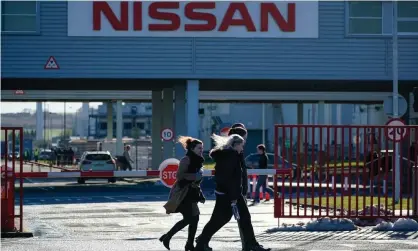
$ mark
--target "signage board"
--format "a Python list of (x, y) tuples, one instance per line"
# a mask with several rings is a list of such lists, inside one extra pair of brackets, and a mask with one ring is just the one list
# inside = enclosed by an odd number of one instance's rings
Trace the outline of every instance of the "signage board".
[(318, 1), (282, 1), (272, 2), (250, 1), (246, 2), (222, 1), (205, 1), (199, 2), (185, 1), (68, 1), (68, 36), (128, 37), (206, 37), (251, 38), (318, 38), (319, 29), (318, 12)]

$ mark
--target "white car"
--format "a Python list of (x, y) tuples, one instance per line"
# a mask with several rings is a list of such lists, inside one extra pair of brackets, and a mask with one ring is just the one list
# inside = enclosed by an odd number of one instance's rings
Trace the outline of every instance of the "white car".
[[(81, 172), (85, 172), (106, 171), (115, 171), (116, 169), (116, 162), (109, 152), (107, 151), (95, 151), (91, 152), (84, 152), (79, 162), (78, 167)], [(82, 177), (84, 178), (78, 178), (78, 183), (80, 184), (84, 184), (86, 179), (86, 178)], [(108, 181), (112, 183), (116, 183), (116, 178), (109, 178)]]

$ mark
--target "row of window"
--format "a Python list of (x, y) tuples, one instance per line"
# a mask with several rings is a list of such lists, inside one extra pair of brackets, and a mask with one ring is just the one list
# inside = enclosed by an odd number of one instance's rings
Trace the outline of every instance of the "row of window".
[[(368, 1), (347, 1), (348, 8), (347, 15), (347, 30), (349, 35), (380, 35), (391, 34), (392, 26), (392, 2)], [(2, 25), (1, 32), (26, 33), (37, 33), (39, 28), (39, 4), (35, 1), (2, 1), (1, 6)], [(403, 1), (398, 3), (398, 31), (400, 35), (418, 35), (418, 1)]]
[[(383, 35), (392, 33), (393, 7), (392, 2), (366, 1), (350, 1), (348, 4), (348, 34), (357, 35)], [(404, 1), (402, 2), (398, 2), (398, 34), (403, 35), (418, 35), (418, 1)]]

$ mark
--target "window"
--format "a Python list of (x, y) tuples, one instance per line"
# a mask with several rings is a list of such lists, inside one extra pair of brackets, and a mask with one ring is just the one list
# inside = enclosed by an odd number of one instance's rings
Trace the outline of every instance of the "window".
[(398, 2), (398, 33), (401, 34), (418, 34), (418, 1), (401, 1), (403, 2)]
[[(350, 1), (346, 3), (347, 8), (346, 17), (347, 33), (350, 35), (364, 35), (368, 36), (372, 35), (392, 35), (393, 25), (393, 2), (377, 1)], [(398, 35), (418, 35), (418, 1), (398, 1)]]
[(349, 34), (364, 35), (377, 35), (382, 34), (382, 23), (383, 19), (382, 2), (376, 1), (351, 1), (347, 3), (349, 7), (348, 12), (348, 18)]
[(25, 33), (34, 33), (38, 32), (38, 6), (37, 1), (2, 1), (1, 11), (2, 21), (2, 26), (1, 28), (2, 32)]
[(132, 129), (132, 123), (124, 123), (124, 128), (125, 130), (129, 130)]
[(99, 125), (100, 130), (107, 130), (107, 122), (101, 122)]
[(111, 156), (108, 154), (90, 154), (86, 155), (85, 159), (91, 161), (106, 161), (111, 160)]

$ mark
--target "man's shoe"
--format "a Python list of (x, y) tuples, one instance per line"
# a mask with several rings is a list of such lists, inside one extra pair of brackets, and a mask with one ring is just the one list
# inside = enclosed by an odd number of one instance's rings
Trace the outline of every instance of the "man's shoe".
[(257, 244), (258, 245), (255, 245), (251, 247), (245, 249), (245, 251), (271, 251), (271, 248), (265, 248), (261, 245)]
[(195, 251), (212, 251), (212, 248), (207, 245), (209, 244), (204, 244), (199, 242), (200, 238), (200, 236), (199, 236), (195, 238), (196, 244)]

